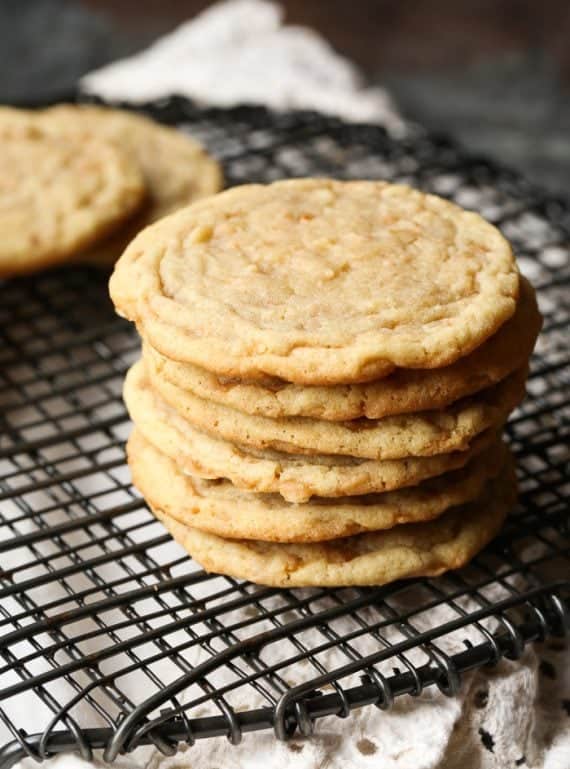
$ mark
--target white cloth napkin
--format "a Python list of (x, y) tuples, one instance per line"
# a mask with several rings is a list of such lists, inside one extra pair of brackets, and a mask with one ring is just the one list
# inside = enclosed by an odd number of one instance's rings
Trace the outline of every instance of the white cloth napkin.
[[(241, 745), (233, 748), (224, 738), (201, 741), (168, 759), (152, 748), (141, 748), (132, 755), (120, 758), (117, 765), (130, 769), (265, 769), (276, 766), (286, 769), (516, 769), (568, 769), (570, 765), (570, 672), (568, 648), (558, 641), (529, 648), (519, 662), (502, 661), (496, 669), (478, 671), (465, 677), (460, 695), (450, 699), (431, 688), (418, 698), (400, 697), (388, 712), (367, 706), (344, 720), (332, 718), (319, 721), (313, 739), (295, 738), (287, 744), (278, 743), (270, 732), (246, 735)], [(312, 108), (351, 120), (380, 122), (396, 133), (405, 126), (387, 93), (379, 88), (365, 88), (354, 66), (336, 54), (328, 44), (311, 30), (284, 25), (280, 6), (261, 0), (233, 0), (215, 6), (136, 56), (110, 65), (84, 78), (82, 88), (106, 98), (136, 102), (176, 93), (187, 95), (201, 103), (227, 106), (238, 103), (261, 103), (277, 109)], [(91, 765), (74, 756), (61, 756), (46, 762), (46, 769), (93, 769)], [(32, 734), (41, 728), (39, 714), (32, 712), (23, 700), (18, 722)], [(243, 693), (243, 707), (252, 708), (258, 704), (252, 690)], [(436, 612), (429, 617), (432, 625), (443, 619)], [(18, 769), (32, 769), (33, 762), (25, 760)], [(0, 744), (9, 736), (0, 728)], [(334, 660), (323, 659), (324, 664), (334, 666)]]
[(194, 19), (186, 23), (138, 55), (109, 65), (85, 77), (80, 85), (84, 90), (111, 100), (143, 101), (174, 93), (188, 96), (200, 103), (221, 106), (250, 103), (266, 105), (275, 109), (311, 109), (340, 116), (348, 120), (380, 122), (395, 130), (401, 129), (404, 124), (385, 89), (364, 86), (358, 71), (350, 62), (336, 54), (328, 43), (312, 30), (283, 24), (283, 9), (277, 4), (263, 0), (230, 0), (215, 5)]

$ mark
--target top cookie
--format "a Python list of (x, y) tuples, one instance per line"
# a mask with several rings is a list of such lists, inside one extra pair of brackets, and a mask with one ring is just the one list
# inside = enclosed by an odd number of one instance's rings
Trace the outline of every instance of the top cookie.
[(141, 115), (128, 111), (85, 105), (61, 105), (33, 114), (43, 130), (54, 133), (95, 135), (114, 143), (129, 154), (142, 171), (147, 191), (147, 202), (143, 210), (111, 239), (85, 254), (89, 261), (110, 263), (116, 260), (130, 241), (139, 231), (153, 222), (199, 199), (218, 192), (222, 186), (222, 174), (219, 164), (206, 153), (199, 143), (179, 130), (160, 124)]
[(194, 363), (218, 374), (252, 379), (275, 376), (300, 384), (329, 384), (367, 381), (387, 375), (396, 367), (431, 368), (446, 366), (479, 346), (514, 313), (520, 281), (511, 248), (498, 230), (478, 216), (440, 198), (404, 186), (370, 181), (344, 182), (320, 179), (306, 179), (239, 187), (196, 204), (160, 222), (139, 235), (122, 256), (110, 281), (111, 295), (119, 311), (136, 322), (142, 334), (165, 356)]
[(143, 180), (135, 163), (115, 146), (99, 139), (59, 138), (36, 129), (24, 116), (20, 117), (12, 111), (4, 111), (0, 119), (0, 276), (23, 273), (59, 262), (112, 230), (139, 206), (144, 193)]

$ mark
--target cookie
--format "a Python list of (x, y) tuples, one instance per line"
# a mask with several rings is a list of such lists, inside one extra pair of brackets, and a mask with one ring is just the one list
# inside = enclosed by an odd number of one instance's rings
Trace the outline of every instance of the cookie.
[(144, 194), (143, 180), (136, 164), (113, 144), (96, 138), (67, 137), (63, 139), (45, 133), (30, 124), (24, 114), (20, 125), (18, 120), (0, 116), (0, 276), (25, 273), (67, 260), (74, 254), (112, 231), (140, 205)]
[(165, 356), (197, 365), (222, 376), (252, 379), (274, 376), (299, 384), (327, 385), (369, 381), (388, 375), (395, 367), (440, 369), (477, 349), (514, 314), (519, 288), (519, 277), (510, 246), (497, 229), (478, 216), (440, 198), (403, 186), (383, 182), (304, 179), (238, 187), (203, 201), (160, 222), (136, 237), (120, 260), (110, 281), (111, 296), (119, 312), (137, 323), (140, 333)]
[(282, 587), (372, 585), (381, 585), (403, 578), (438, 575), (448, 570), (462, 567), (497, 534), (516, 498), (516, 480), (511, 460), (507, 460), (505, 467), (497, 478), (489, 482), (481, 497), (469, 504), (452, 509), (434, 521), (401, 525), (385, 531), (364, 534), (325, 543), (287, 544), (237, 539), (227, 539), (185, 525), (158, 509), (152, 510), (179, 543), (208, 571), (229, 575), (261, 584)]
[(67, 133), (99, 137), (113, 142), (123, 150), (128, 152), (142, 171), (148, 195), (144, 209), (111, 238), (82, 255), (82, 259), (97, 264), (113, 264), (138, 232), (153, 222), (199, 199), (218, 192), (222, 186), (222, 175), (220, 165), (207, 154), (199, 143), (179, 130), (163, 125), (134, 112), (93, 106), (61, 105), (39, 112), (36, 119), (44, 129), (58, 134)]
[(257, 382), (223, 378), (199, 367), (166, 358), (148, 344), (144, 346), (144, 358), (151, 358), (158, 374), (173, 384), (198, 396), (249, 414), (274, 418), (298, 416), (337, 421), (362, 418), (377, 419), (390, 415), (444, 408), (458, 399), (466, 397), (495, 384), (525, 364), (532, 352), (542, 322), (533, 287), (521, 277), (521, 291), (515, 314), (483, 345), (458, 361), (440, 369), (399, 369), (385, 378), (369, 383), (327, 387), (295, 385), (278, 379)]
[(418, 486), (390, 492), (332, 499), (316, 498), (305, 504), (290, 504), (277, 494), (257, 494), (241, 491), (226, 480), (208, 481), (184, 474), (173, 460), (162, 454), (135, 429), (128, 442), (128, 460), (134, 484), (150, 505), (183, 524), (227, 538), (257, 539), (270, 542), (318, 542), (350, 536), (362, 532), (386, 529), (401, 524), (434, 519), (450, 508), (472, 500), (479, 496), (488, 480), (497, 475), (505, 460), (506, 447), (498, 441), (462, 469), (427, 481)]
[(260, 449), (270, 449), (297, 454), (336, 454), (380, 460), (399, 459), (409, 456), (428, 456), (465, 449), (477, 434), (505, 422), (509, 414), (523, 398), (528, 370), (526, 366), (515, 372), (501, 382), (469, 398), (457, 401), (446, 409), (409, 414), (388, 416), (378, 420), (363, 419), (340, 422), (333, 422), (300, 417), (276, 419), (250, 415), (196, 396), (171, 384), (157, 373), (150, 358), (145, 364), (150, 384), (179, 414), (196, 427), (216, 437)]
[(34, 112), (31, 110), (26, 110), (8, 106), (0, 106), (0, 135), (5, 136), (10, 133), (14, 134), (23, 133), (25, 134), (34, 129)]
[(404, 459), (380, 461), (337, 456), (287, 454), (269, 450), (259, 451), (218, 439), (196, 429), (163, 401), (149, 386), (141, 363), (137, 363), (130, 369), (125, 380), (124, 397), (130, 415), (140, 433), (162, 453), (173, 459), (184, 472), (207, 479), (227, 478), (238, 488), (251, 491), (277, 493), (290, 502), (305, 502), (313, 496), (336, 497), (387, 491), (416, 484), (428, 478), (461, 468), (496, 440), (496, 432), (490, 429), (476, 437), (466, 450), (426, 457), (408, 457)]

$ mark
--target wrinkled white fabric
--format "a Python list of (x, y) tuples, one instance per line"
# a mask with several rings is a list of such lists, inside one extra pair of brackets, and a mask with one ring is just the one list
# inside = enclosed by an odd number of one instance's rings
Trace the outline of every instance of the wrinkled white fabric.
[(265, 0), (230, 0), (215, 5), (194, 19), (187, 22), (143, 52), (121, 61), (113, 63), (85, 77), (81, 84), (84, 90), (111, 100), (143, 101), (171, 94), (185, 95), (203, 104), (226, 106), (249, 103), (265, 105), (279, 110), (296, 109), (312, 109), (361, 122), (380, 122), (395, 130), (401, 129), (403, 124), (388, 94), (381, 88), (364, 86), (355, 66), (334, 52), (331, 46), (312, 30), (284, 24), (282, 7)]

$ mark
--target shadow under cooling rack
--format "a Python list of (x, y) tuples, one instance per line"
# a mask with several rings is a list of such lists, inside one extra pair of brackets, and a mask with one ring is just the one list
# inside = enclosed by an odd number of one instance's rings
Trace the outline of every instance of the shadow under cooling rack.
[(412, 580), (377, 589), (287, 590), (265, 588), (205, 573), (168, 537), (130, 485), (122, 446), (130, 428), (121, 398), (122, 378), (139, 351), (135, 331), (115, 316), (107, 298), (105, 277), (92, 270), (69, 269), (0, 285), (0, 736), (0, 766), (4, 769), (26, 755), (40, 760), (58, 752), (79, 751), (86, 759), (98, 748), (108, 761), (145, 743), (173, 753), (178, 743), (222, 735), (235, 744), (248, 732), (270, 728), (282, 740), (297, 730), (309, 735), (318, 719), (328, 715), (347, 716), (353, 708), (375, 705), (387, 709), (395, 698), (434, 685), (452, 697), (464, 672), (520, 655), (526, 643), (565, 633), (568, 623), (568, 474), (569, 382), (568, 325), (570, 320), (569, 213), (563, 202), (548, 199), (519, 176), (486, 161), (467, 157), (449, 141), (414, 131), (402, 139), (391, 138), (379, 127), (348, 125), (312, 114), (273, 115), (263, 109), (199, 110), (180, 98), (148, 106), (149, 113), (200, 138), (223, 163), (228, 185), (302, 175), (392, 179), (407, 182), (448, 197), (497, 223), (514, 244), (522, 269), (536, 286), (546, 323), (533, 362), (528, 398), (509, 423), (508, 433), (518, 461), (521, 497), (501, 536), (466, 568), (435, 580)]

